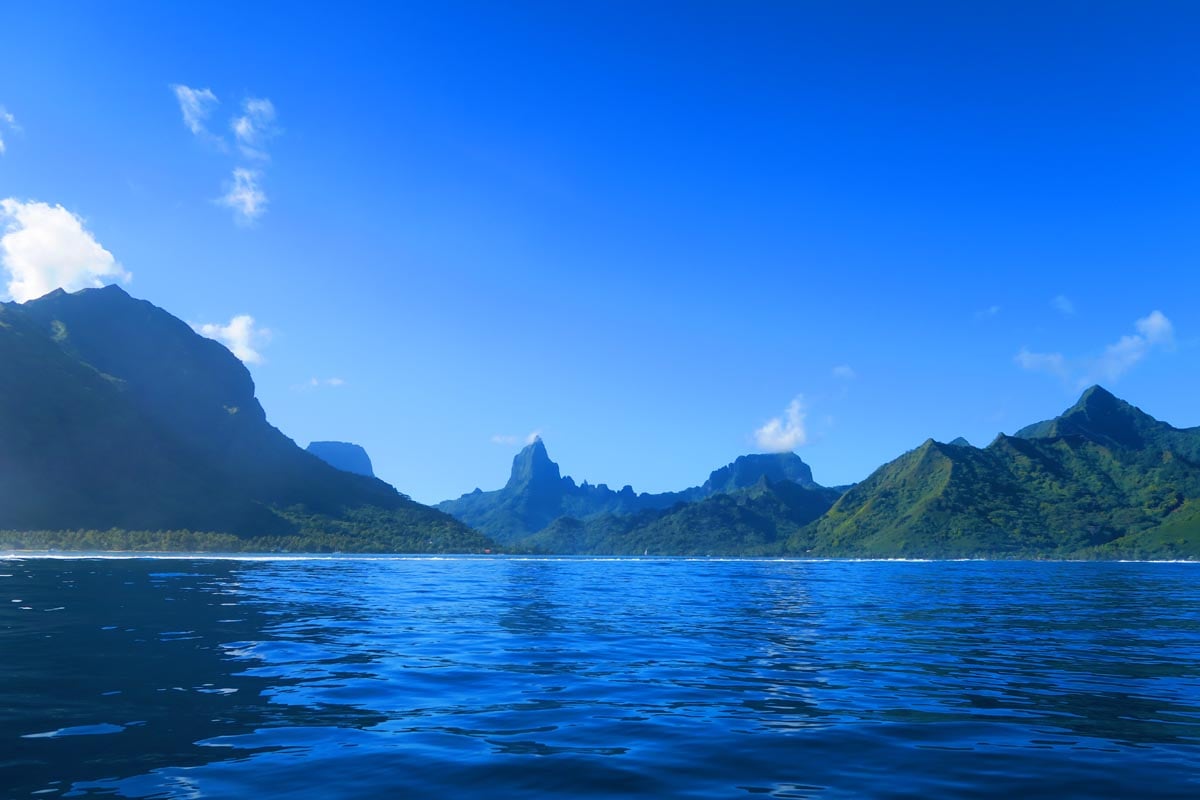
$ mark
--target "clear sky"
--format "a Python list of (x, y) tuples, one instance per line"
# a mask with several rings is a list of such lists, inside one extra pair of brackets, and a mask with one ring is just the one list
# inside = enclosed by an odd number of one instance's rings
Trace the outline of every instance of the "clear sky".
[(294, 440), (345, 439), (366, 446), (381, 477), (426, 503), (502, 484), (521, 441), (540, 430), (552, 457), (574, 478), (657, 491), (692, 485), (743, 452), (794, 446), (824, 484), (851, 482), (925, 439), (964, 436), (976, 444), (1063, 410), (1093, 381), (1176, 425), (1200, 425), (1200, 7), (1184, 2), (919, 3), (592, 2), (438, 3), (24, 3), (5, 6), (0, 27), (0, 185), (4, 295), (128, 278), (127, 290), (228, 341), (247, 359), (269, 418)]

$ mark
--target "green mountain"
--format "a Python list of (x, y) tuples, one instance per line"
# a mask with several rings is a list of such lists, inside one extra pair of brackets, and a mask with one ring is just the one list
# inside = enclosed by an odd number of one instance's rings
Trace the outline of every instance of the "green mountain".
[(1063, 415), (1025, 428), (1012, 437), (1001, 435), (984, 449), (931, 441), (885, 465), (841, 497), (823, 517), (793, 537), (788, 545), (795, 552), (836, 556), (1039, 557), (1200, 557), (1200, 428), (1178, 429), (1159, 421), (1099, 387), (1092, 387)]
[[(248, 371), (224, 346), (196, 334), (187, 323), (113, 286), (69, 294), (60, 290), (25, 304), (0, 303), (0, 531), (124, 530), (129, 531), (199, 531), (296, 549), (477, 550), (491, 545), (487, 540), (446, 515), (412, 501), (384, 482), (337, 470), (304, 451), (267, 422)], [(7, 535), (8, 543), (33, 541)]]
[(742, 556), (755, 555), (781, 555), (787, 552), (790, 538), (829, 509), (842, 493), (838, 490), (805, 485), (785, 479), (773, 482), (765, 474), (754, 485), (714, 494), (694, 502), (681, 502), (669, 509), (648, 510), (632, 515), (605, 514), (582, 521), (565, 517), (556, 520), (543, 530), (518, 542), (522, 548), (545, 553), (606, 555), (625, 554)]
[(668, 509), (681, 503), (695, 502), (714, 495), (751, 487), (764, 478), (774, 482), (793, 482), (809, 488), (820, 488), (813, 482), (810, 468), (794, 453), (748, 455), (712, 472), (704, 484), (677, 492), (638, 494), (628, 485), (619, 491), (613, 491), (606, 485), (576, 484), (573, 478), (562, 476), (558, 465), (550, 459), (543, 442), (538, 438), (514, 457), (510, 478), (503, 489), (487, 492), (476, 490), (457, 499), (441, 502), (437, 507), (504, 544), (513, 544), (545, 529), (561, 517), (585, 522), (601, 517), (620, 517)]
[[(454, 516), (417, 504), (380, 480), (338, 469), (301, 448), (268, 423), (247, 370), (228, 350), (159, 308), (112, 287), (69, 294), (59, 291), (25, 304), (0, 303), (0, 546), (416, 551), (481, 551), (495, 542), (552, 553), (937, 557), (1199, 558), (1200, 554), (1200, 428), (1178, 429), (1094, 386), (1064, 413), (977, 448), (960, 438), (948, 444), (927, 441), (846, 490), (817, 486), (807, 465), (794, 454), (744, 456), (710, 474), (703, 484), (678, 492), (648, 494), (574, 482), (550, 459), (540, 439), (517, 455), (506, 487), (493, 492), (475, 492), (439, 506)], [(322, 457), (365, 456), (360, 450), (340, 446)]]

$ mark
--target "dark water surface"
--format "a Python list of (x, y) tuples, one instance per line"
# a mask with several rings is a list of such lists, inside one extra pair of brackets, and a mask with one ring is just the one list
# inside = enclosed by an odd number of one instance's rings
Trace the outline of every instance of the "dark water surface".
[(322, 560), (0, 559), (0, 797), (324, 798), (425, 797), (1200, 797), (1200, 564), (818, 562), (657, 560), (347, 558)]

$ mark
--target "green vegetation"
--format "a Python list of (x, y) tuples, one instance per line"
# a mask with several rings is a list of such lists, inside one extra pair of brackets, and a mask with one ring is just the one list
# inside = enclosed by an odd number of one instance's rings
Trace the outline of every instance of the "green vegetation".
[(585, 521), (562, 517), (542, 531), (520, 541), (519, 546), (536, 552), (603, 555), (624, 554), (744, 556), (782, 555), (786, 553), (788, 539), (805, 525), (820, 517), (840, 495), (836, 490), (806, 487), (786, 480), (772, 483), (764, 476), (752, 487), (714, 495), (696, 502), (678, 504), (670, 509), (645, 511), (631, 516), (604, 515)]
[(303, 450), (267, 422), (247, 370), (224, 348), (160, 309), (110, 287), (71, 294), (59, 291), (23, 305), (0, 303), (0, 530), (28, 532), (0, 534), (0, 547), (119, 550), (418, 552), (482, 552), (498, 541), (521, 550), (569, 554), (804, 555), (825, 557), (1200, 558), (1200, 429), (1177, 430), (1094, 386), (1063, 414), (977, 448), (960, 439), (945, 445), (931, 440), (889, 463), (849, 490), (820, 488), (795, 454), (743, 456), (691, 489), (654, 495), (576, 483), (562, 475), (539, 439), (515, 458), (509, 484), (496, 492), (476, 492), (440, 505), (459, 519), (414, 502), (381, 480), (338, 470)]
[(881, 557), (984, 557), (1157, 558), (1200, 557), (1200, 429), (1176, 430), (1095, 386), (1061, 417), (1025, 428), (1014, 437), (1001, 436), (984, 449), (928, 442), (884, 466), (844, 495), (822, 519), (804, 529), (790, 543), (791, 549), (818, 555)]
[[(606, 541), (612, 540), (616, 530), (626, 524), (609, 520), (634, 515), (638, 521), (657, 519), (658, 513), (684, 503), (689, 503), (751, 487), (764, 478), (774, 483), (791, 482), (812, 489), (819, 489), (808, 466), (794, 453), (746, 455), (712, 472), (704, 484), (679, 491), (655, 494), (634, 492), (630, 485), (616, 492), (604, 485), (576, 484), (572, 478), (562, 476), (558, 465), (550, 459), (542, 441), (538, 438), (514, 458), (510, 479), (503, 489), (487, 492), (477, 491), (439, 504), (439, 508), (506, 545), (525, 544), (526, 539), (563, 519), (586, 522), (597, 521), (591, 528)], [(556, 533), (539, 539), (542, 549), (559, 546), (550, 544)], [(681, 540), (680, 546), (703, 548), (702, 543), (686, 544)], [(558, 552), (593, 552), (567, 548)], [(705, 535), (694, 531), (692, 537)]]
[(274, 536), (237, 536), (227, 533), (201, 532), (186, 530), (134, 531), (118, 529), (100, 530), (0, 531), (0, 550), (47, 550), (149, 552), (270, 553), (479, 553), (490, 551), (490, 543), (461, 525), (434, 524), (413, 526), (411, 520), (397, 519), (378, 509), (360, 509), (340, 519), (308, 516), (289, 512), (283, 513), (297, 523), (297, 533)]
[(253, 540), (288, 541), (291, 549), (482, 550), (492, 542), (450, 517), (411, 500), (381, 481), (340, 471), (304, 451), (267, 422), (248, 371), (224, 346), (195, 334), (188, 325), (148, 303), (131, 298), (116, 286), (70, 294), (58, 291), (27, 304), (0, 304), (0, 529), (31, 531), (107, 531), (91, 540), (117, 542), (117, 531), (207, 531)]

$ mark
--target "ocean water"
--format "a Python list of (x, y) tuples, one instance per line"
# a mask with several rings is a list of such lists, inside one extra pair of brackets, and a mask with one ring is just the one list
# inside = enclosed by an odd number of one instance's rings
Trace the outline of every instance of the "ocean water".
[(1200, 565), (1115, 563), (849, 562), (652, 559), (390, 558), (283, 560), (0, 558), (0, 797), (277, 798), (653, 797), (658, 798), (1200, 797)]

